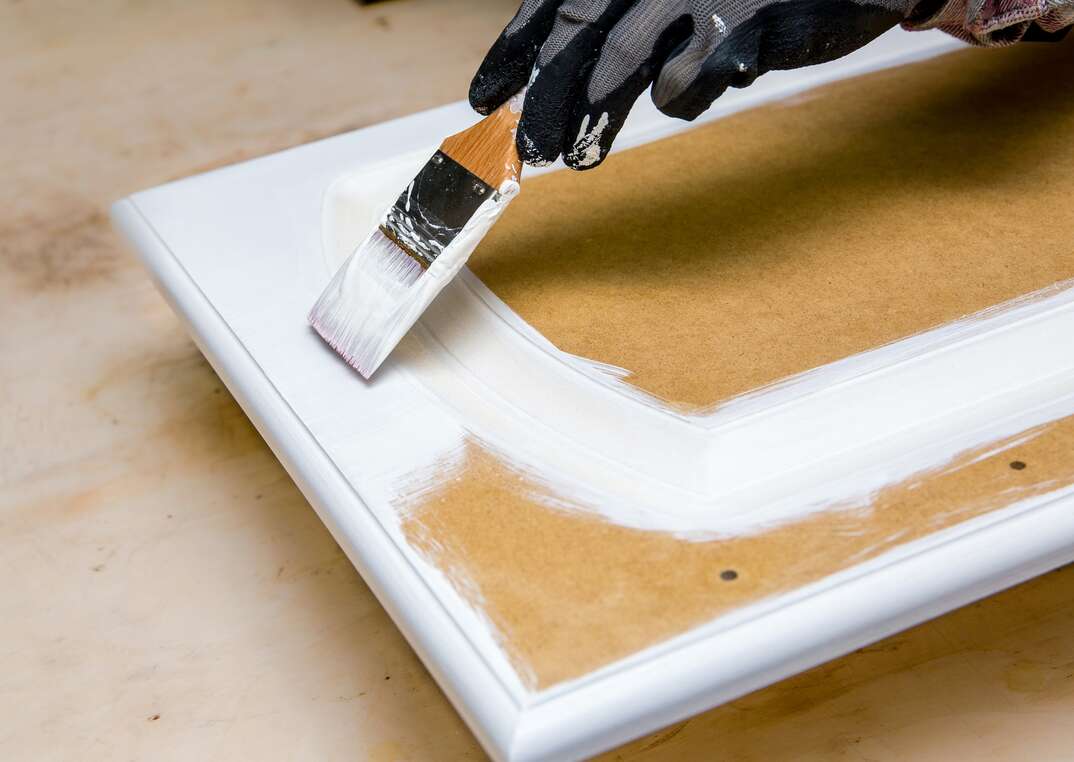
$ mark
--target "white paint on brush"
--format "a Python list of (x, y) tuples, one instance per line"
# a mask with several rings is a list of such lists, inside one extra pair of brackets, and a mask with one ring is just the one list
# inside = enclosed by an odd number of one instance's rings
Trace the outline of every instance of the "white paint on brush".
[[(508, 179), (480, 205), (461, 230), (426, 268), (389, 238), (376, 225), (336, 273), (311, 310), (309, 322), (331, 346), (366, 378), (370, 378), (433, 299), (457, 274), (478, 244), (519, 191), (518, 182)], [(405, 210), (409, 211), (414, 180), (407, 185)], [(382, 225), (392, 207), (393, 201), (380, 217)]]

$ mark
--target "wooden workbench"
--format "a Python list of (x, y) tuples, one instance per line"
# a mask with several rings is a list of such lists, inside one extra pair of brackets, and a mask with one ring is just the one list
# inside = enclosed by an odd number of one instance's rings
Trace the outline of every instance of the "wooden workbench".
[[(364, 8), (349, 0), (232, 0), (215, 3), (41, 2), (0, 5), (0, 317), (0, 674), (0, 759), (481, 759), (482, 753), (437, 687), (107, 224), (108, 203), (140, 188), (457, 99), (487, 46), (513, 9), (513, 0), (402, 0)], [(1074, 741), (1074, 569), (1069, 567), (619, 749), (609, 759), (1069, 760)]]

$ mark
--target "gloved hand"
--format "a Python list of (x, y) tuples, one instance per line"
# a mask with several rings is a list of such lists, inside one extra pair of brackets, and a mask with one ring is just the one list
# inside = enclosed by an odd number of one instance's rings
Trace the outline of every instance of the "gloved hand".
[(567, 165), (581, 170), (602, 162), (635, 100), (651, 83), (654, 104), (667, 115), (692, 121), (729, 87), (746, 87), (767, 70), (795, 68), (832, 60), (853, 51), (905, 19), (917, 0), (523, 0), (521, 8), (493, 45), (471, 84), (470, 102), (477, 111), (488, 114), (524, 86), (533, 73), (517, 134), (520, 155), (525, 162), (536, 165), (550, 163), (562, 154)]

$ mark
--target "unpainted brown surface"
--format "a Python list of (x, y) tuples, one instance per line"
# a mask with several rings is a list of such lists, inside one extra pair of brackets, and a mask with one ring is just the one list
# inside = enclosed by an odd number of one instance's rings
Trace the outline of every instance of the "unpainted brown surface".
[(872, 348), (1074, 277), (1074, 98), (1074, 41), (1058, 46), (1027, 45), (1005, 50), (972, 50), (831, 85), (796, 98), (735, 115), (694, 131), (610, 157), (600, 171), (556, 173), (531, 179), (471, 260), (471, 267), (499, 296), (563, 350), (630, 370), (632, 383), (663, 399), (689, 407), (703, 407), (809, 369)]
[(578, 677), (744, 605), (809, 584), (902, 545), (1014, 502), (1074, 484), (1074, 417), (1042, 427), (1029, 441), (982, 458), (1002, 442), (965, 453), (950, 464), (879, 492), (866, 507), (827, 511), (750, 536), (699, 542), (678, 539), (666, 533), (623, 528), (594, 516), (550, 507), (540, 488), (475, 444), (470, 446), (461, 472), (445, 475), (441, 487), (409, 509), (405, 530), (411, 542), (452, 579), (457, 590), (493, 622), (520, 675), (538, 689)]

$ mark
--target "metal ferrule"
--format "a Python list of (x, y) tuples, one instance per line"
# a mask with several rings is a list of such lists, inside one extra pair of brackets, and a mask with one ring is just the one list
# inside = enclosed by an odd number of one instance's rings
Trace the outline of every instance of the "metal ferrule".
[(399, 197), (381, 225), (382, 231), (398, 245), (406, 250), (425, 267), (429, 266), (457, 236), (476, 211), (488, 198), (498, 198), (498, 192), (441, 151), (437, 151)]

